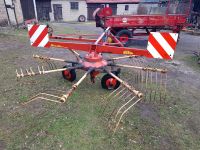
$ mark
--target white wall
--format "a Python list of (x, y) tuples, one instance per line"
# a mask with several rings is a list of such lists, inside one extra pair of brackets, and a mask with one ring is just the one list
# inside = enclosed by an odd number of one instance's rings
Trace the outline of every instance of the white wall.
[[(78, 21), (78, 17), (81, 15), (84, 15), (87, 19), (87, 5), (85, 0), (70, 0), (72, 1), (68, 0), (53, 0), (51, 1), (52, 9), (52, 13), (50, 15), (51, 21), (54, 21), (53, 6), (53, 4), (61, 4), (62, 6), (63, 21)], [(71, 10), (70, 2), (79, 2), (79, 9), (77, 10)]]
[[(128, 14), (126, 15), (133, 14), (137, 14), (138, 4), (117, 4), (117, 15), (121, 15)], [(129, 5), (129, 9), (127, 12), (125, 9), (125, 5)]]

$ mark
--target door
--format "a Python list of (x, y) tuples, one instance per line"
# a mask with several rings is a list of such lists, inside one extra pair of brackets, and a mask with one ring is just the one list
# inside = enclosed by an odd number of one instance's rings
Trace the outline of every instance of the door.
[(22, 9), (23, 16), (24, 20), (35, 19), (35, 12), (34, 7), (33, 0), (20, 0)]
[(55, 21), (62, 21), (63, 20), (62, 11), (62, 5), (60, 4), (53, 4), (54, 18)]
[(51, 5), (51, 0), (36, 0), (37, 11), (38, 19), (38, 20), (43, 21), (50, 21), (50, 13), (52, 12)]

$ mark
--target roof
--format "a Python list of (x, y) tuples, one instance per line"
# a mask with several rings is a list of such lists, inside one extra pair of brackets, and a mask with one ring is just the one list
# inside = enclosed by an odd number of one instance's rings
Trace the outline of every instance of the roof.
[(86, 0), (87, 3), (138, 3), (141, 1), (139, 0)]

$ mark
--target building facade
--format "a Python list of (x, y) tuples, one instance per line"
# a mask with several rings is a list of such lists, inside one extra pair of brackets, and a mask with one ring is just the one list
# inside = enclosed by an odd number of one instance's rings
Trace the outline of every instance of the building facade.
[(117, 15), (124, 15), (137, 14), (137, 12), (139, 4), (137, 3), (131, 4), (127, 3), (125, 4), (117, 4)]
[(117, 15), (132, 14), (136, 14), (137, 12), (138, 4), (140, 0), (86, 0), (88, 8), (87, 14), (88, 16), (88, 20), (94, 20), (93, 15), (94, 10), (99, 7), (102, 7), (107, 6), (111, 7), (113, 11), (113, 15)]
[(86, 20), (87, 20), (87, 5), (85, 0), (32, 0), (36, 2), (37, 19), (40, 21), (54, 21), (58, 22), (67, 21), (78, 21), (80, 17), (80, 16)]
[(50, 20), (53, 21), (77, 21), (81, 19), (80, 16), (81, 18), (87, 20), (87, 5), (85, 0), (51, 0), (51, 6), (52, 12), (50, 14)]
[(139, 0), (34, 0), (32, 1), (36, 1), (37, 13), (38, 20), (43, 21), (41, 20), (52, 21), (60, 22), (65, 21), (81, 21), (94, 20), (93, 15), (94, 10), (99, 7), (101, 7), (108, 6), (112, 8), (113, 12), (114, 15), (133, 14), (135, 14), (137, 11)]

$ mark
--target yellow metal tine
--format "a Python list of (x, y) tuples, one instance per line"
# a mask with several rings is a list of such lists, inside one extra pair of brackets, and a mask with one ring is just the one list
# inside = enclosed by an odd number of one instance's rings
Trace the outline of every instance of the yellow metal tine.
[(117, 93), (117, 94), (112, 97), (113, 98), (115, 98), (117, 96), (127, 88), (123, 88), (122, 90)]
[(21, 67), (20, 69), (21, 73), (21, 77), (24, 77), (24, 74)]
[(120, 111), (128, 104), (137, 96), (135, 96), (132, 98), (124, 104), (118, 109), (118, 111), (115, 116), (115, 121)]
[(118, 100), (128, 93), (129, 91), (128, 90), (125, 92), (120, 96), (115, 100)]
[(20, 78), (21, 76), (18, 72), (16, 68), (16, 74), (17, 78)]
[(33, 71), (31, 67), (30, 68), (31, 75), (35, 75), (35, 72)]
[(51, 89), (47, 91), (56, 91), (65, 93), (66, 91), (61, 90), (57, 89)]
[(150, 95), (149, 93), (150, 103), (152, 100), (152, 94), (154, 86), (153, 83), (153, 72), (151, 70), (150, 75)]
[(49, 99), (44, 97), (38, 97), (38, 98), (49, 101), (57, 103), (63, 103), (63, 102), (56, 100)]
[(26, 72), (28, 76), (31, 76), (31, 74), (28, 70), (27, 68), (26, 71)]
[[(130, 94), (123, 99), (125, 100), (132, 95), (132, 93)], [(113, 111), (112, 111), (113, 113), (115, 109), (116, 111), (116, 106)], [(112, 114), (111, 112), (111, 114), (110, 117)]]
[(40, 70), (40, 66), (38, 66), (38, 70), (39, 74), (42, 74), (42, 71)]
[(167, 93), (167, 74), (166, 72), (165, 76), (166, 74), (165, 79), (164, 92), (164, 103), (166, 103)]
[[(128, 90), (116, 99), (114, 100), (116, 101), (120, 99), (129, 92)], [(117, 105), (110, 114), (109, 116), (109, 120), (116, 109)], [(131, 95), (132, 95), (132, 94), (131, 93)], [(125, 99), (124, 98), (124, 100), (125, 100)]]
[(146, 71), (145, 85), (145, 97), (144, 101), (148, 100), (147, 99), (148, 89), (147, 90), (148, 86), (148, 75), (149, 71)]
[(46, 93), (41, 93), (39, 94), (44, 95), (57, 98), (60, 99), (61, 97), (54, 95)]
[(22, 104), (22, 105), (26, 105), (34, 101), (38, 100), (42, 99), (40, 100), (45, 100), (57, 103), (63, 103), (57, 100), (54, 100), (43, 97), (38, 97), (40, 96), (36, 97), (33, 99), (29, 101)]
[(154, 98), (154, 103), (156, 100), (158, 87), (158, 74), (159, 73), (155, 72), (156, 76), (155, 78), (156, 82), (155, 80), (156, 87), (155, 85), (155, 90), (154, 95), (155, 93)]
[(143, 75), (144, 71), (141, 71), (141, 90), (143, 90), (143, 88), (144, 76)]
[(119, 87), (110, 93), (107, 97), (107, 99), (110, 97), (122, 87), (121, 85), (120, 87)]
[(115, 133), (119, 125), (119, 123), (120, 123), (122, 118), (126, 112), (139, 102), (142, 98), (139, 99), (127, 108), (121, 115), (115, 127), (114, 132)]
[(163, 74), (161, 72), (160, 77), (160, 90), (159, 88), (160, 92), (160, 104), (162, 100), (162, 84), (163, 80), (162, 82)]
[[(110, 101), (112, 100), (124, 90), (126, 88), (122, 88), (122, 90), (117, 93), (117, 94), (112, 97), (111, 97), (113, 94), (114, 93), (117, 91), (118, 91), (118, 89), (119, 89), (123, 86), (120, 86), (119, 88), (112, 92), (109, 96), (108, 95), (107, 101), (103, 110), (102, 113), (104, 113), (106, 109), (107, 108)], [(112, 94), (112, 95), (111, 96), (111, 94)]]

